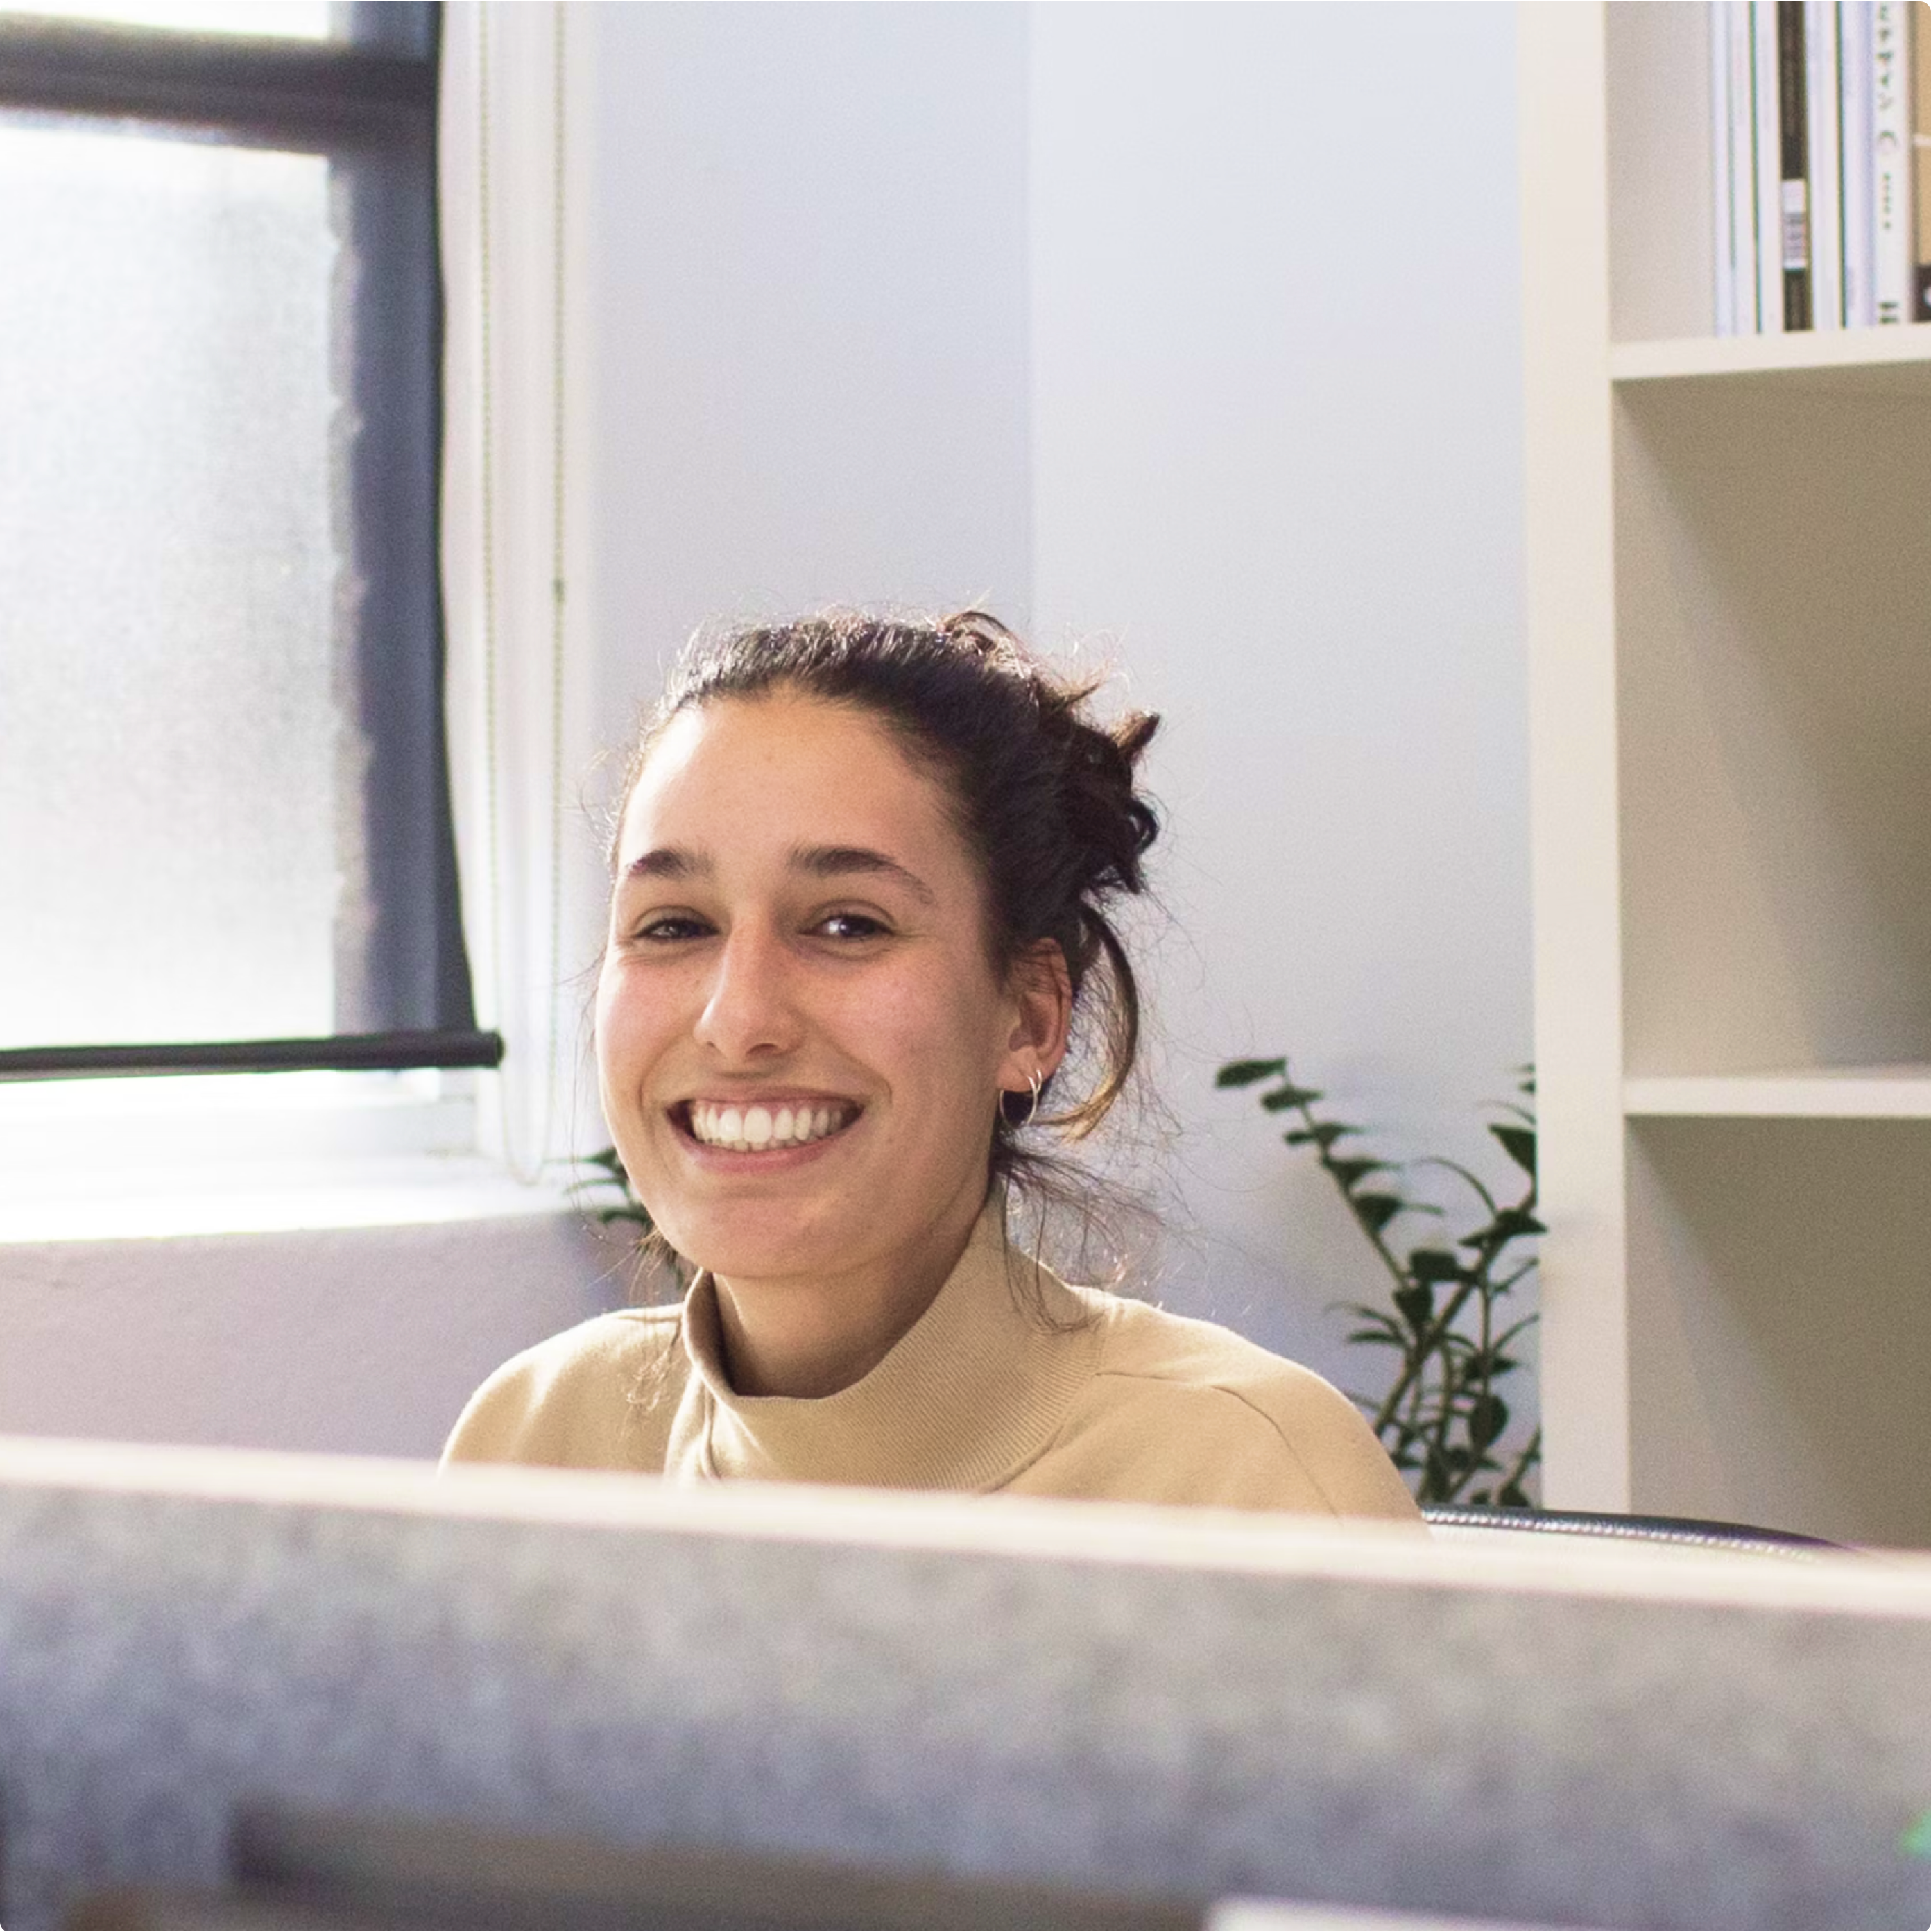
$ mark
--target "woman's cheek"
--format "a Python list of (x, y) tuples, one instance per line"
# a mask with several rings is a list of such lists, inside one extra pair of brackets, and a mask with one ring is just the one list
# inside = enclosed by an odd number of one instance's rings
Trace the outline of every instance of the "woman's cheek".
[(634, 1107), (654, 1062), (661, 1052), (667, 1006), (661, 988), (653, 988), (628, 962), (607, 963), (599, 983), (596, 1012), (596, 1047), (601, 1079), (607, 1100), (625, 1108)]
[(840, 1033), (853, 1054), (901, 1094), (923, 1093), (941, 1102), (964, 1100), (965, 1088), (979, 1082), (978, 1035), (984, 1030), (985, 988), (955, 974), (934, 971), (924, 962), (917, 968), (883, 975), (840, 1003)]

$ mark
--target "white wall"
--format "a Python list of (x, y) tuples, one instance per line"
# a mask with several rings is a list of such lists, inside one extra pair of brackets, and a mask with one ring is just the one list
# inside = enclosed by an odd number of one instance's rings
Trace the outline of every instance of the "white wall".
[(578, 1216), (545, 1214), (475, 1222), (133, 1240), (10, 1244), (0, 1247), (0, 1432), (424, 1457), (436, 1456), (466, 1398), (491, 1370), (524, 1346), (624, 1300), (628, 1282), (620, 1244), (601, 1241)]
[(1025, 175), (1027, 10), (1011, 5), (673, 4), (596, 7), (579, 15), (599, 36), (595, 233), (598, 598), (607, 644), (604, 708), (617, 736), (658, 686), (661, 659), (705, 618), (785, 612), (824, 601), (950, 604), (982, 598), (1024, 618), (1030, 586)]
[(1170, 915), (1157, 996), (1167, 1040), (1159, 1089), (1177, 1119), (1176, 1298), (1347, 1378), (1329, 1299), (1384, 1291), (1344, 1209), (1247, 1096), (1214, 1092), (1212, 1070), (1225, 1058), (1288, 1051), (1349, 1119), (1381, 1126), (1390, 1151), (1453, 1153), (1502, 1180), (1513, 1174), (1474, 1113), (1531, 1051), (1513, 10), (1504, 6), (1042, 6), (1033, 9), (1030, 126), (1035, 622), (1042, 640), (1111, 632), (1138, 700), (1164, 714), (1150, 773), (1169, 815), (1160, 875)]

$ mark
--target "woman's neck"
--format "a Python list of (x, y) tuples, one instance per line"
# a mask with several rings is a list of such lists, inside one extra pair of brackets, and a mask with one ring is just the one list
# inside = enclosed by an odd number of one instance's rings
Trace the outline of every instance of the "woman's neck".
[(875, 1368), (926, 1312), (954, 1270), (969, 1242), (983, 1204), (982, 1193), (964, 1196), (916, 1243), (832, 1276), (752, 1280), (714, 1276), (723, 1358), (734, 1391), (746, 1396), (823, 1397), (851, 1386)]

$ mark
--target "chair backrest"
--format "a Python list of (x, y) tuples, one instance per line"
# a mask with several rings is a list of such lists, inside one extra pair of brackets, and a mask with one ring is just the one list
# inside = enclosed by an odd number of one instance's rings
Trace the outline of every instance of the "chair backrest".
[(1847, 1546), (1781, 1530), (1698, 1519), (1571, 1510), (1490, 1508), (1472, 1505), (1429, 1505), (1422, 1511), (1431, 1528), (1450, 1534), (1534, 1534), (1682, 1546), (1788, 1559), (1811, 1560), (1822, 1552), (1842, 1551)]

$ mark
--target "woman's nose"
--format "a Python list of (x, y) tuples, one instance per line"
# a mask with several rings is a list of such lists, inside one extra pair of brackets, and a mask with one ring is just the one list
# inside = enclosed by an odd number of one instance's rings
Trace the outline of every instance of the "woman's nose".
[(715, 968), (696, 1028), (697, 1039), (731, 1065), (742, 1064), (789, 1052), (798, 1044), (801, 1028), (784, 949), (775, 935), (742, 926), (733, 929), (717, 953)]

